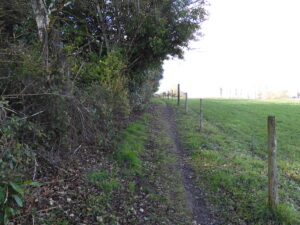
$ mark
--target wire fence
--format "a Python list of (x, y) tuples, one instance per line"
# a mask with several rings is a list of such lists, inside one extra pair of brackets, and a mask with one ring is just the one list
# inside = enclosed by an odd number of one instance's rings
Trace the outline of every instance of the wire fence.
[[(258, 136), (255, 134), (248, 134), (249, 137), (247, 141), (239, 139), (239, 135), (243, 132), (238, 129), (234, 129), (233, 127), (229, 128), (231, 137), (233, 141), (242, 145), (246, 145), (250, 148), (259, 147), (265, 146), (265, 149), (268, 149), (268, 201), (270, 209), (275, 210), (278, 204), (278, 187), (277, 148), (277, 139), (275, 129), (275, 116), (268, 116), (267, 121), (267, 125), (268, 131), (265, 136)], [(197, 119), (199, 122), (200, 132), (203, 132), (204, 118), (204, 100), (200, 98), (199, 102), (198, 107), (194, 106), (197, 104), (189, 105), (188, 94), (184, 92), (185, 99), (184, 106), (184, 110), (187, 115), (189, 111), (196, 115)], [(214, 124), (210, 121), (210, 125), (213, 125), (227, 135), (228, 135), (228, 128), (223, 128)], [(178, 84), (178, 91), (177, 100), (177, 104), (179, 108), (181, 99), (180, 96), (180, 87)], [(289, 130), (289, 134), (284, 135), (280, 131), (279, 137), (281, 138), (285, 136), (292, 138)], [(300, 131), (293, 131), (292, 134), (300, 135)], [(268, 144), (266, 145), (262, 143), (264, 138)], [(261, 158), (261, 155), (256, 155), (260, 158)], [(205, 121), (205, 125), (207, 125), (207, 121)], [(253, 125), (249, 124), (249, 126), (255, 126)], [(167, 99), (170, 99), (169, 95)], [(231, 134), (237, 134), (235, 135)]]

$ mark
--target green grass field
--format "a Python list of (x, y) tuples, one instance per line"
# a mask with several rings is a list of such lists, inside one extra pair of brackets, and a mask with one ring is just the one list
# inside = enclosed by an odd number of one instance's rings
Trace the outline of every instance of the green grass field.
[[(294, 100), (281, 101), (237, 100), (204, 99), (204, 128), (202, 133), (199, 132), (199, 99), (191, 99), (189, 103), (189, 113), (184, 113), (183, 106), (179, 108), (178, 119), (179, 132), (182, 140), (182, 144), (186, 151), (189, 151), (192, 163), (199, 176), (199, 184), (205, 185), (211, 192), (211, 198), (219, 207), (223, 214), (231, 223), (238, 224), (289, 224), (294, 225), (299, 224), (300, 206), (300, 101)], [(267, 203), (267, 115), (276, 116), (276, 127), (278, 147), (279, 187), (280, 203), (274, 216), (268, 209)]]

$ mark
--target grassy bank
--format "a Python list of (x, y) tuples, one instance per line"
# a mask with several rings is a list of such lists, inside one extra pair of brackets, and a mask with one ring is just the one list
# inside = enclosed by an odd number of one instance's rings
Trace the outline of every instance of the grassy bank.
[[(239, 224), (300, 224), (299, 219), (300, 200), (299, 196), (300, 184), (300, 130), (299, 126), (300, 118), (300, 103), (293, 101), (264, 101), (242, 100), (204, 100), (204, 128), (202, 133), (199, 132), (199, 99), (194, 99), (189, 102), (190, 111), (185, 115), (183, 108), (179, 108), (178, 120), (183, 147), (190, 153), (190, 157), (198, 176), (199, 183), (210, 190), (212, 200), (220, 205), (220, 210), (230, 223)], [(280, 203), (274, 216), (267, 208), (267, 128), (266, 119), (268, 115), (275, 115), (277, 122), (278, 152), (280, 181), (279, 189)]]
[(94, 170), (87, 173), (86, 177), (89, 183), (98, 189), (97, 195), (91, 195), (88, 201), (90, 210), (87, 216), (92, 216), (101, 224), (180, 224), (185, 225), (189, 223), (189, 215), (185, 208), (184, 193), (182, 184), (177, 182), (179, 174), (174, 167), (175, 156), (171, 154), (172, 143), (167, 134), (162, 119), (160, 118), (159, 103), (151, 107), (151, 113), (146, 113), (139, 119), (129, 124), (127, 128), (121, 133), (116, 141), (117, 151), (112, 157), (116, 164), (108, 170)]
[[(190, 214), (186, 209), (186, 205), (183, 185), (181, 181), (180, 173), (176, 166), (176, 156), (172, 150), (173, 142), (169, 136), (165, 122), (161, 115), (160, 107), (162, 103), (150, 105), (149, 113), (145, 113), (138, 119), (130, 123), (121, 133), (115, 141), (116, 151), (113, 153), (102, 155), (95, 155), (94, 158), (89, 158), (81, 174), (77, 174), (78, 178), (74, 186), (66, 181), (60, 184), (54, 184), (58, 194), (39, 198), (39, 201), (50, 201), (52, 205), (49, 211), (45, 214), (43, 210), (36, 209), (34, 217), (37, 224), (55, 224), (59, 225), (80, 224), (115, 225), (120, 224), (124, 225), (128, 224), (171, 224), (184, 225), (191, 224), (190, 218)], [(55, 187), (51, 185), (44, 185), (43, 188), (50, 190)], [(30, 222), (32, 216), (26, 221)]]

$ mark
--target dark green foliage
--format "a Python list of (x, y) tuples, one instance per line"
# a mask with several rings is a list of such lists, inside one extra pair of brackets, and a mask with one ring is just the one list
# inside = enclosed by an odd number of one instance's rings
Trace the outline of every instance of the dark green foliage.
[(29, 151), (25, 144), (21, 144), (17, 139), (17, 133), (24, 125), (20, 118), (15, 116), (8, 120), (6, 117), (6, 113), (3, 109), (7, 103), (2, 101), (0, 103), (3, 108), (0, 108), (2, 115), (2, 119), (0, 129), (0, 198), (0, 223), (5, 225), (9, 223), (9, 218), (19, 213), (20, 209), (24, 206), (25, 185), (30, 185), (35, 186), (40, 185), (36, 182), (29, 181), (25, 182), (21, 182), (23, 177), (21, 173), (25, 166), (29, 164), (32, 157), (32, 152)]
[(28, 181), (20, 183), (9, 181), (1, 181), (0, 184), (0, 207), (1, 205), (0, 212), (0, 223), (6, 225), (7, 225), (9, 221), (9, 217), (17, 215), (20, 211), (20, 210), (24, 205), (24, 195), (26, 190), (26, 186), (30, 185), (35, 187), (43, 185), (37, 182)]
[[(154, 0), (124, 1), (114, 1), (110, 2), (100, 1), (94, 1), (88, 2), (81, 0), (73, 3), (62, 12), (64, 27), (65, 31), (64, 35), (65, 45), (71, 53), (77, 53), (85, 59), (83, 60), (88, 60), (89, 55), (97, 55), (101, 58), (114, 49), (118, 49), (123, 56), (126, 62), (126, 69), (125, 73), (128, 83), (129, 92), (139, 94), (142, 98), (144, 89), (140, 88), (149, 80), (150, 73), (155, 75), (156, 82), (152, 82), (154, 89), (158, 85), (158, 81), (161, 77), (161, 73), (155, 71), (160, 70), (162, 62), (169, 56), (174, 56), (183, 57), (183, 52), (182, 47), (186, 47), (188, 43), (194, 36), (194, 32), (200, 27), (200, 23), (204, 20), (206, 14), (203, 8), (204, 2), (200, 1), (194, 2), (186, 0), (168, 0), (158, 1)], [(76, 15), (70, 19), (69, 14)], [(72, 29), (76, 25), (76, 30)], [(152, 90), (148, 90), (150, 95)]]

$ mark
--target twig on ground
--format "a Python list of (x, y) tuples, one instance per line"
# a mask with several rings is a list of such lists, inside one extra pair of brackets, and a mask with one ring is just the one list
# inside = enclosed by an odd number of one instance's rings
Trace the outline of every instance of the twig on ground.
[(74, 150), (73, 154), (77, 154), (75, 153), (83, 146), (81, 145), (80, 145)]
[(33, 176), (32, 180), (34, 181), (36, 177), (37, 168), (38, 164), (35, 156), (34, 161), (34, 169)]

